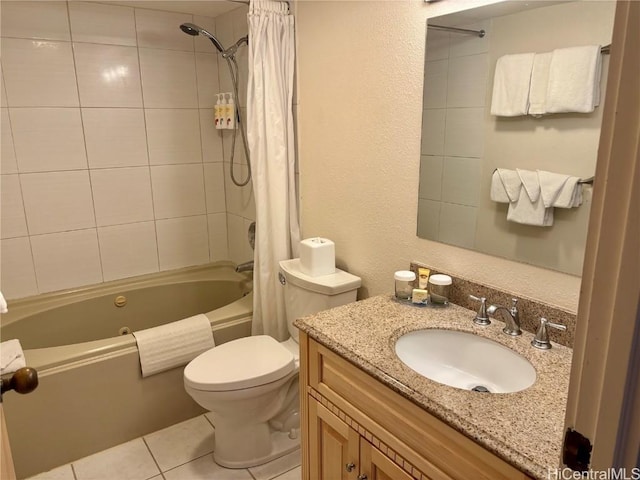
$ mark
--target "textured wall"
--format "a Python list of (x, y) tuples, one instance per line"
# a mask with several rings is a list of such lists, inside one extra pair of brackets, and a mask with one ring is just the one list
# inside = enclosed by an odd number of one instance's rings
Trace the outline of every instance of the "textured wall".
[(333, 2), (329, 1), (299, 2), (297, 6), (298, 64), (298, 120), (302, 232), (304, 237), (322, 235), (336, 241), (337, 263), (363, 279), (362, 297), (392, 291), (393, 271), (407, 268), (412, 259), (473, 280), (574, 311), (577, 307), (580, 279), (575, 277), (417, 238), (416, 226), (421, 130), (425, 27), (427, 17), (451, 12), (456, 9), (495, 2), (445, 2), (429, 5), (417, 0), (408, 2)]

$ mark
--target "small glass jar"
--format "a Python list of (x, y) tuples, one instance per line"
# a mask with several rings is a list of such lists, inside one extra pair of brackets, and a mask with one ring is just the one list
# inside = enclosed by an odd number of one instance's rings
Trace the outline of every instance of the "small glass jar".
[(395, 272), (394, 276), (395, 282), (395, 298), (402, 300), (407, 300), (411, 298), (413, 287), (412, 283), (416, 278), (415, 272), (403, 270)]
[(448, 301), (450, 289), (452, 282), (451, 276), (440, 274), (436, 274), (429, 277), (428, 285), (431, 304), (448, 305)]

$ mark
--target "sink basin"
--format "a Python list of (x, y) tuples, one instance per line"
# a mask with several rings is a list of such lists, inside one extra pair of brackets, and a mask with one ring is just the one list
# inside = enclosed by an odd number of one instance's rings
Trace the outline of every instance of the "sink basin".
[(529, 387), (535, 382), (536, 373), (531, 363), (519, 354), (509, 348), (489, 339), (470, 333), (440, 329), (424, 329), (410, 332), (401, 336), (395, 344), (395, 351), (400, 360), (407, 366), (421, 375), (437, 382), (461, 389), (495, 393), (507, 393), (520, 391)]

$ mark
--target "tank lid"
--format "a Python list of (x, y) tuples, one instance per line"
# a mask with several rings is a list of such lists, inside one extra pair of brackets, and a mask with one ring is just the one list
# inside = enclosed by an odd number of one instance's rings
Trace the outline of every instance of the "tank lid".
[(295, 259), (280, 261), (280, 268), (286, 279), (286, 281), (305, 289), (318, 293), (328, 295), (336, 295), (359, 288), (361, 285), (361, 278), (336, 268), (335, 273), (313, 277), (302, 273), (300, 266), (300, 258)]

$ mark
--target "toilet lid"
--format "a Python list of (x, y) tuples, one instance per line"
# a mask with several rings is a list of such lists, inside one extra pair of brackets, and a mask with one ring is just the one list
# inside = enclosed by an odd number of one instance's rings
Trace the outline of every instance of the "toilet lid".
[(290, 351), (270, 336), (262, 335), (241, 338), (210, 349), (192, 360), (186, 367), (184, 371), (184, 378), (185, 384), (194, 389), (208, 391), (228, 391), (248, 388), (266, 384), (280, 379), (293, 371), (295, 366), (294, 357)]

